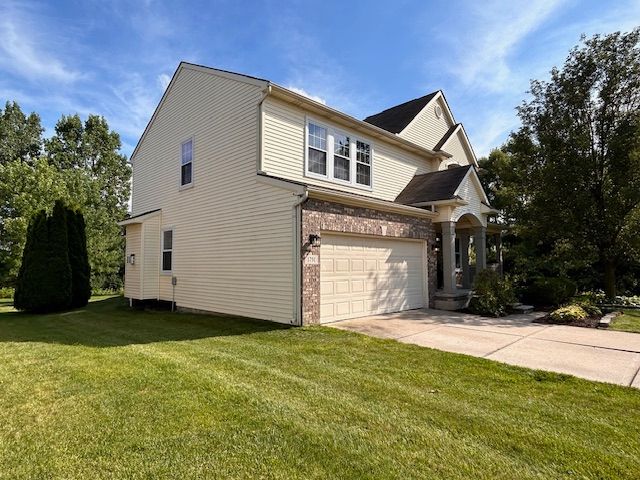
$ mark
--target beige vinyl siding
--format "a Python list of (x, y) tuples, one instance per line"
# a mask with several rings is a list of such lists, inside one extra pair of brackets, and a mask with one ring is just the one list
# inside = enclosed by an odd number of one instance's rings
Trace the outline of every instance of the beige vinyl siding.
[(475, 216), (486, 226), (486, 215), (481, 214), (482, 208), (481, 204), (482, 200), (481, 192), (478, 189), (475, 182), (470, 175), (462, 183), (458, 191), (458, 195), (468, 202), (468, 205), (457, 207), (453, 210), (451, 218), (452, 221), (457, 221), (462, 216), (467, 213), (471, 213)]
[(471, 153), (466, 146), (466, 142), (464, 138), (464, 134), (460, 129), (454, 137), (450, 139), (444, 149), (445, 150), (453, 155), (453, 157), (442, 162), (440, 169), (446, 169), (449, 164), (455, 163), (463, 166), (473, 164), (474, 162)]
[[(175, 297), (177, 306), (291, 323), (294, 315), (293, 256), (294, 225), (292, 207), (296, 199), (290, 192), (256, 182), (256, 162), (258, 151), (258, 103), (262, 93), (262, 87), (193, 69), (183, 68), (179, 72), (133, 160), (133, 215), (157, 208), (163, 209), (160, 228), (173, 227), (173, 246), (172, 273), (177, 279)], [(180, 146), (183, 141), (193, 136), (193, 188), (180, 190)], [(159, 299), (172, 300), (171, 275), (158, 274)]]
[(144, 251), (143, 266), (143, 298), (148, 299), (157, 299), (159, 295), (159, 285), (160, 245), (160, 232), (161, 216), (156, 216), (146, 220), (142, 223), (143, 232)]
[(141, 281), (142, 269), (142, 260), (141, 241), (142, 229), (140, 224), (134, 224), (126, 226), (126, 256), (135, 255), (136, 260), (136, 264), (125, 263), (125, 277), (124, 296), (127, 298), (138, 299), (142, 299), (142, 285)]
[[(433, 149), (436, 144), (440, 141), (453, 124), (447, 113), (448, 109), (442, 98), (442, 96), (428, 104), (416, 117), (399, 135), (400, 136), (418, 145), (428, 149)], [(437, 119), (434, 109), (436, 104), (439, 104), (443, 112), (441, 117)]]
[(370, 142), (373, 148), (372, 174), (373, 182), (371, 190), (348, 186), (325, 180), (305, 176), (305, 147), (306, 115), (304, 110), (279, 100), (267, 98), (263, 104), (263, 149), (262, 170), (271, 175), (304, 183), (327, 187), (358, 194), (370, 196), (386, 200), (394, 200), (415, 174), (429, 173), (435, 169), (434, 161), (404, 151), (377, 138), (370, 138), (336, 125), (330, 121), (317, 116), (310, 117), (326, 126), (334, 127), (354, 137)]

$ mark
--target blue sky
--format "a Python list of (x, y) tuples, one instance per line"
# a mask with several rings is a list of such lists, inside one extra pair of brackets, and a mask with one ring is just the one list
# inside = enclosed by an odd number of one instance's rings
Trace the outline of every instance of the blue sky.
[(122, 0), (60, 0), (47, 2), (4, 0), (0, 3), (0, 101), (17, 100), (26, 111), (40, 112), (48, 136), (61, 114), (104, 114), (111, 126), (122, 135), (124, 153), (130, 154), (180, 60), (184, 60), (262, 77), (304, 93), (359, 118), (438, 89), (443, 89), (457, 121), (463, 123), (479, 156), (500, 145), (518, 124), (514, 108), (525, 98), (530, 78), (547, 78), (550, 68), (561, 65), (570, 48), (577, 43), (581, 34), (606, 33), (640, 26), (640, 0), (602, 1), (555, 0), (467, 1), (259, 1), (245, 2), (237, 0), (177, 2)]

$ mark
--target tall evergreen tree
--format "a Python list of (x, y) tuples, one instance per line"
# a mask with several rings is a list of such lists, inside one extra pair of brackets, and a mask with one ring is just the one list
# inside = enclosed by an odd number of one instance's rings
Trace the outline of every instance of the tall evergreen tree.
[(49, 310), (49, 292), (41, 288), (42, 280), (47, 277), (49, 265), (49, 234), (47, 214), (45, 210), (41, 210), (32, 217), (28, 231), (28, 238), (24, 250), (14, 297), (14, 306), (19, 310), (42, 312)]
[(49, 236), (49, 252), (48, 267), (40, 287), (48, 297), (51, 311), (62, 310), (70, 306), (72, 297), (72, 275), (69, 257), (67, 222), (67, 209), (62, 201), (58, 200), (55, 204), (51, 216), (47, 219)]
[(85, 306), (87, 304), (91, 294), (90, 277), (90, 269), (87, 250), (84, 218), (81, 212), (68, 209), (67, 214), (68, 245), (69, 259), (72, 275), (72, 293), (71, 306), (74, 308)]

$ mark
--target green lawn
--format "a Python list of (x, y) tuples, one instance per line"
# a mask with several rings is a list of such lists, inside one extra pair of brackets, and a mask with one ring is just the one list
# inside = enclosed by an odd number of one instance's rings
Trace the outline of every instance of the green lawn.
[(640, 467), (640, 391), (503, 365), (493, 362), (320, 327), (288, 328), (265, 322), (194, 315), (131, 311), (121, 298), (101, 299), (80, 310), (56, 315), (34, 316), (11, 312), (9, 305), (0, 306), (0, 478), (128, 478), (448, 478), (553, 478), (638, 478)]
[(640, 333), (640, 310), (624, 310), (622, 315), (620, 315), (613, 320), (609, 328), (615, 330), (637, 333)]

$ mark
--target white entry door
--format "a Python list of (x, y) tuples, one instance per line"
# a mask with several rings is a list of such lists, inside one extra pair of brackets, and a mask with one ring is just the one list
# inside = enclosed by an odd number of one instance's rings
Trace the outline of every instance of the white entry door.
[(425, 307), (425, 276), (426, 254), (423, 241), (417, 241), (358, 236), (323, 234), (321, 246), (321, 276), (320, 321), (324, 323), (345, 319), (417, 308)]

